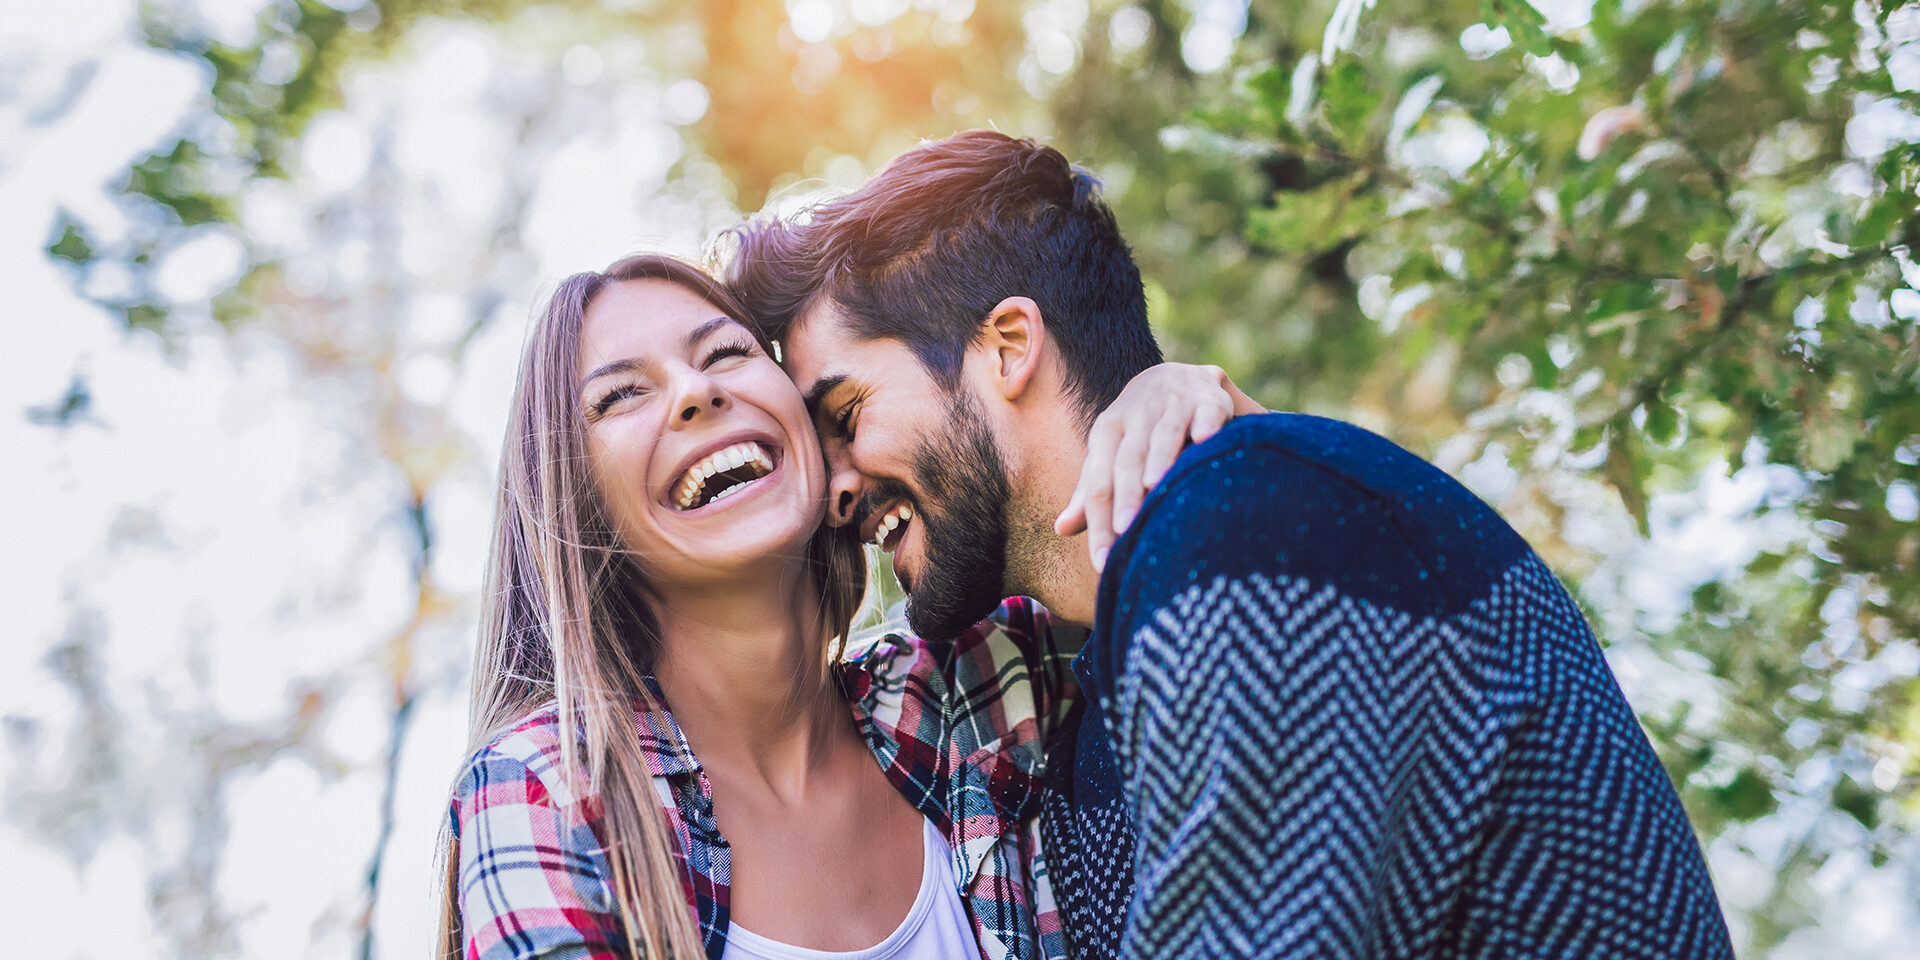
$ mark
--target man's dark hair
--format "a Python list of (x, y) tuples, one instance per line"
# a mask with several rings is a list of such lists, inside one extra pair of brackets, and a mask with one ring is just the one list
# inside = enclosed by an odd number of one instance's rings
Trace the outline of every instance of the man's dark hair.
[(992, 308), (1009, 295), (1035, 300), (1063, 361), (1065, 390), (1081, 404), (1083, 429), (1141, 371), (1163, 359), (1148, 326), (1141, 277), (1111, 212), (1099, 196), (1099, 182), (1051, 147), (985, 130), (972, 130), (918, 146), (896, 158), (857, 191), (813, 208), (806, 223), (764, 219), (734, 229), (739, 246), (726, 274), (728, 283), (771, 338), (780, 339), (812, 304), (828, 298), (840, 308), (856, 337), (904, 342), (945, 389), (955, 390), (964, 351), (975, 343)]

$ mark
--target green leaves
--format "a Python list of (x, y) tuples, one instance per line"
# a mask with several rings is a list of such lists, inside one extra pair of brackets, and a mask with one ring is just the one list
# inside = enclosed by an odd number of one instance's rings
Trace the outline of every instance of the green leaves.
[(1753, 820), (1773, 811), (1778, 806), (1772, 789), (1763, 773), (1751, 766), (1740, 770), (1726, 785), (1713, 789), (1710, 794), (1723, 817), (1737, 821)]
[(1323, 67), (1324, 76), (1318, 91), (1326, 126), (1339, 143), (1351, 154), (1366, 153), (1373, 129), (1378, 125), (1378, 114), (1383, 98), (1367, 65), (1356, 58), (1342, 58), (1330, 67)]
[(1248, 238), (1257, 245), (1279, 254), (1310, 254), (1335, 248), (1357, 237), (1378, 224), (1385, 211), (1385, 197), (1380, 191), (1369, 189), (1367, 176), (1359, 174), (1306, 191), (1275, 194), (1272, 207), (1248, 212), (1246, 231)]
[(1679, 437), (1680, 419), (1679, 412), (1671, 405), (1656, 399), (1644, 404), (1645, 416), (1643, 428), (1647, 436), (1653, 443), (1664, 446), (1670, 445)]
[(1642, 537), (1650, 535), (1648, 480), (1653, 462), (1641, 451), (1637, 434), (1628, 422), (1618, 421), (1608, 430), (1608, 447), (1602, 467), (1602, 475), (1619, 495), (1625, 508), (1634, 520)]
[(1859, 438), (1860, 425), (1837, 413), (1824, 398), (1812, 400), (1801, 429), (1806, 466), (1819, 473), (1832, 473), (1851, 455)]
[(94, 249), (85, 237), (79, 223), (63, 211), (55, 225), (56, 239), (45, 248), (51, 256), (75, 264), (85, 264), (94, 258)]
[(1539, 56), (1546, 56), (1553, 52), (1553, 45), (1545, 29), (1548, 21), (1537, 9), (1525, 0), (1480, 0), (1481, 21), (1495, 28), (1506, 27), (1516, 47)]
[(1862, 826), (1871, 830), (1879, 825), (1881, 793), (1870, 786), (1863, 785), (1848, 777), (1842, 777), (1835, 784), (1832, 796), (1832, 803), (1835, 808), (1851, 817)]
[(208, 159), (199, 144), (187, 139), (181, 139), (165, 154), (156, 153), (136, 165), (130, 172), (127, 190), (151, 199), (170, 211), (180, 224), (189, 226), (230, 219), (232, 215), (232, 200), (206, 188), (204, 170)]

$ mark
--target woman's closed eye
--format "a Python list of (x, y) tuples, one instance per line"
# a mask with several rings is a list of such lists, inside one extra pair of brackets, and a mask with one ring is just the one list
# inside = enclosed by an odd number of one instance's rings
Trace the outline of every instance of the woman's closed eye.
[[(604, 392), (586, 406), (585, 415), (589, 423), (594, 422), (610, 414), (614, 407), (630, 398), (641, 397), (652, 391), (645, 383), (630, 381), (615, 385)], [(755, 352), (755, 346), (751, 341), (743, 339), (717, 344), (699, 360), (699, 369), (704, 372), (731, 358), (752, 356)]]
[(617, 385), (602, 394), (587, 407), (587, 418), (590, 423), (607, 415), (615, 405), (628, 398), (638, 396), (646, 392), (646, 388), (639, 383), (630, 382)]
[(720, 344), (716, 346), (706, 355), (701, 364), (701, 369), (705, 370), (710, 368), (720, 361), (730, 357), (748, 357), (754, 353), (754, 346), (750, 341), (740, 340)]

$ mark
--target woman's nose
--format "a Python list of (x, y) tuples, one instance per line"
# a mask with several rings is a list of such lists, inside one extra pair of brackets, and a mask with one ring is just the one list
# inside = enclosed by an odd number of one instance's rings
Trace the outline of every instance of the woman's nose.
[[(680, 420), (684, 422), (693, 420), (703, 408), (703, 404), (696, 401), (685, 406), (680, 413)], [(717, 393), (705, 402), (705, 406), (714, 409), (719, 409), (725, 406), (725, 397)]]
[(697, 420), (703, 412), (714, 412), (725, 409), (731, 402), (730, 396), (717, 382), (698, 371), (689, 371), (679, 380), (674, 419), (675, 425), (687, 425)]

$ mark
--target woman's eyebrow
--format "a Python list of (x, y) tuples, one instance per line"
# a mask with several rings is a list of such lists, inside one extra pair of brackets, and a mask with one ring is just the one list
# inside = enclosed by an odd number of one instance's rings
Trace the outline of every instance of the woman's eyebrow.
[(614, 374), (644, 371), (651, 366), (651, 361), (639, 358), (623, 358), (608, 362), (597, 367), (579, 381), (577, 392), (583, 392), (588, 384), (601, 377)]
[(739, 321), (727, 316), (722, 315), (705, 321), (691, 331), (685, 339), (685, 346), (689, 349), (696, 347), (700, 342), (722, 327), (730, 325), (745, 327)]
[[(638, 358), (624, 358), (608, 362), (597, 367), (579, 381), (578, 390), (583, 391), (588, 383), (598, 378), (613, 374), (643, 371), (651, 366), (651, 361)], [(737, 320), (723, 315), (705, 321), (688, 333), (684, 341), (687, 349), (691, 350), (716, 331), (728, 325), (743, 326)]]

